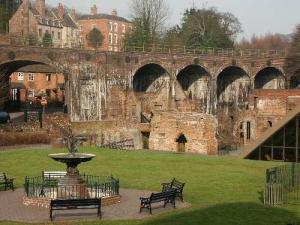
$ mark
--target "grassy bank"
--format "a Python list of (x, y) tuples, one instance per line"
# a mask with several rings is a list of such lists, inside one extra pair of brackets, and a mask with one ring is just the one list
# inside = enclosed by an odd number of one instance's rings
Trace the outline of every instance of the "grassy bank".
[[(95, 153), (97, 157), (91, 161), (80, 166), (80, 171), (93, 175), (112, 175), (120, 179), (121, 188), (142, 189), (160, 191), (160, 183), (169, 181), (174, 177), (181, 181), (186, 182), (184, 193), (185, 200), (191, 203), (192, 207), (188, 209), (176, 210), (156, 216), (150, 219), (139, 221), (117, 221), (71, 222), (67, 224), (101, 224), (122, 225), (126, 224), (153, 225), (159, 224), (168, 225), (187, 225), (191, 224), (216, 225), (248, 225), (252, 224), (263, 225), (269, 225), (274, 224), (283, 225), (290, 221), (300, 221), (300, 208), (296, 205), (290, 205), (280, 208), (267, 208), (262, 203), (262, 198), (265, 176), (265, 169), (279, 164), (268, 162), (242, 160), (226, 157), (203, 156), (141, 151), (121, 151), (90, 148), (82, 148), (81, 152)], [(4, 171), (16, 179), (16, 185), (21, 188), (26, 176), (39, 176), (42, 170), (65, 170), (63, 165), (48, 158), (47, 154), (62, 151), (60, 150), (29, 150), (23, 151), (0, 152), (0, 171)], [(13, 223), (0, 222), (1, 225)]]

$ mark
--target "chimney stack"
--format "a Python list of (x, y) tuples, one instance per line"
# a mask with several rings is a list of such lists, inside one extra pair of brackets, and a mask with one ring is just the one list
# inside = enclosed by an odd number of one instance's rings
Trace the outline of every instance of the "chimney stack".
[(91, 14), (93, 15), (97, 15), (98, 11), (97, 13), (97, 6), (94, 4), (91, 8)]
[(57, 7), (59, 17), (63, 18), (64, 16), (64, 7), (61, 2), (60, 4), (59, 2), (58, 9)]
[(27, 5), (29, 5), (29, 0), (22, 0), (22, 4)]
[(38, 11), (40, 15), (44, 16), (45, 14), (45, 0), (36, 0), (35, 5), (36, 10)]
[(117, 15), (117, 10), (115, 9), (113, 9), (111, 13), (112, 16), (117, 16), (118, 14)]

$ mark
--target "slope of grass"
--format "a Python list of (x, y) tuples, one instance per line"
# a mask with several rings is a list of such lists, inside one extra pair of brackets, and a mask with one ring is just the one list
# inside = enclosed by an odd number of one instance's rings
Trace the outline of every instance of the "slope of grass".
[[(289, 221), (295, 221), (300, 220), (300, 208), (296, 205), (290, 205), (279, 208), (269, 208), (262, 205), (262, 198), (266, 168), (279, 164), (268, 162), (241, 160), (228, 157), (219, 157), (140, 151), (121, 151), (90, 148), (81, 148), (81, 152), (95, 153), (97, 157), (90, 162), (82, 164), (79, 168), (81, 172), (93, 175), (112, 175), (119, 178), (122, 188), (142, 189), (159, 191), (161, 183), (169, 181), (174, 177), (181, 181), (186, 182), (184, 193), (185, 200), (193, 204), (190, 209), (176, 210), (156, 216), (146, 220), (136, 221), (119, 221), (71, 222), (67, 224), (109, 224), (116, 225), (131, 224), (152, 225), (157, 224), (176, 225), (187, 224), (240, 225), (259, 224), (257, 225), (285, 224)], [(39, 176), (42, 170), (63, 170), (65, 166), (46, 157), (50, 153), (59, 152), (63, 150), (28, 150), (25, 151), (0, 152), (0, 171), (5, 171), (11, 176), (15, 177), (17, 186), (22, 187), (25, 176)], [(13, 223), (0, 222), (1, 225)]]

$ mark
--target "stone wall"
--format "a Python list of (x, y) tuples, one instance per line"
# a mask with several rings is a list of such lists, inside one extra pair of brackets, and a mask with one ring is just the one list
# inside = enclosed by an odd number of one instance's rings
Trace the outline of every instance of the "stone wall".
[(152, 125), (150, 135), (149, 143), (150, 149), (156, 150), (171, 151), (177, 152), (179, 147), (178, 138), (182, 135), (184, 135), (186, 139), (185, 148), (185, 152), (207, 154), (216, 154), (217, 147), (216, 132), (217, 120), (212, 116), (207, 114), (197, 113), (164, 112), (155, 115), (151, 124)]

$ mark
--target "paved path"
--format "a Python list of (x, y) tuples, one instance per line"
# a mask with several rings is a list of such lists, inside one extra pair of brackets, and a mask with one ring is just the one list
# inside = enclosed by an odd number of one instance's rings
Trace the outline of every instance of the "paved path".
[[(139, 213), (139, 203), (140, 205), (139, 197), (144, 196), (148, 196), (152, 193), (149, 191), (134, 190), (124, 189), (120, 189), (120, 193), (122, 197), (120, 203), (102, 208), (102, 219), (107, 220), (137, 219), (146, 218), (158, 214), (162, 212), (173, 210), (179, 210), (181, 208), (188, 207), (191, 205), (187, 203), (181, 203), (180, 201), (176, 201), (176, 209), (175, 209), (169, 204), (163, 209), (163, 203), (158, 203), (155, 207), (151, 216), (146, 209), (141, 213)], [(35, 207), (29, 206), (31, 207), (24, 206), (22, 203), (22, 199), (24, 195), (24, 189), (18, 189), (15, 191), (0, 191), (0, 221), (8, 221), (31, 222), (42, 222), (49, 221), (49, 209)], [(54, 212), (55, 220), (65, 220), (96, 219), (96, 210), (65, 210), (63, 211), (58, 211)]]

